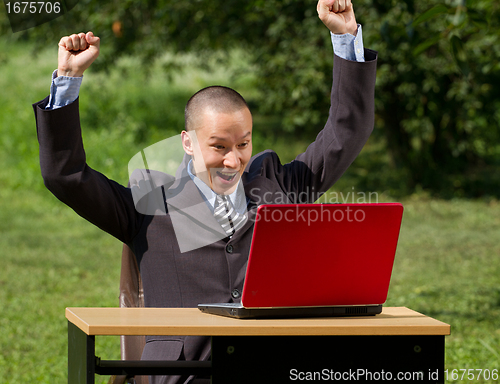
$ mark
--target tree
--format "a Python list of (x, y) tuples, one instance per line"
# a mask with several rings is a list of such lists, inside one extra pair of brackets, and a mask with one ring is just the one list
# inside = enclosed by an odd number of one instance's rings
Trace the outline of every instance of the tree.
[[(500, 79), (499, 46), (494, 42), (500, 37), (500, 4), (486, 0), (448, 0), (439, 3), (434, 0), (358, 0), (354, 3), (358, 22), (364, 25), (364, 45), (380, 52), (376, 97), (376, 131), (385, 142), (392, 167), (409, 193), (417, 187), (438, 191), (465, 191), (463, 174), (479, 167), (498, 165), (500, 154), (498, 121), (500, 108), (498, 84)], [(110, 66), (120, 55), (138, 55), (144, 59), (145, 69), (151, 60), (169, 50), (175, 52), (194, 52), (202, 65), (213, 52), (229, 52), (235, 48), (243, 50), (255, 69), (258, 93), (252, 102), (265, 114), (277, 114), (283, 117), (283, 130), (303, 135), (312, 135), (322, 124), (328, 105), (328, 95), (330, 90), (332, 57), (328, 33), (316, 15), (315, 4), (297, 0), (201, 0), (186, 2), (167, 0), (132, 0), (100, 2), (96, 0), (81, 0), (76, 7), (62, 18), (20, 34), (18, 39), (31, 38), (51, 44), (62, 35), (78, 30), (94, 29), (108, 45), (99, 61), (101, 67)], [(483, 194), (486, 190), (480, 188), (470, 193)]]
[[(481, 165), (498, 163), (500, 156), (498, 120), (499, 116), (499, 89), (494, 85), (499, 83), (500, 67), (492, 58), (499, 56), (499, 47), (492, 43), (498, 38), (500, 31), (498, 23), (499, 7), (497, 3), (488, 1), (456, 1), (451, 5), (406, 0), (389, 2), (374, 1), (367, 18), (375, 23), (373, 27), (379, 31), (379, 36), (369, 34), (366, 40), (382, 52), (377, 87), (377, 124), (383, 131), (394, 167), (406, 170), (411, 190), (418, 185), (432, 190), (463, 190), (465, 181), (463, 174)], [(475, 184), (473, 194), (483, 194), (485, 186)]]

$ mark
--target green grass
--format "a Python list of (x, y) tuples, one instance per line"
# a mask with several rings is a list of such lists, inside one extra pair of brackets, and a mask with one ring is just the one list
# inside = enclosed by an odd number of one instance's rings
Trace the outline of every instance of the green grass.
[(387, 305), (406, 306), (450, 324), (452, 332), (446, 343), (446, 368), (451, 369), (471, 368), (496, 369), (500, 360), (500, 286), (498, 285), (500, 273), (500, 204), (496, 201), (486, 202), (462, 200), (442, 201), (419, 199), (404, 199), (405, 210), (399, 245)]
[[(43, 49), (34, 57), (29, 46), (12, 45), (0, 40), (0, 161), (3, 166), (0, 172), (0, 258), (2, 265), (0, 272), (0, 372), (5, 383), (57, 383), (66, 381), (67, 345), (64, 309), (69, 306), (117, 306), (121, 243), (89, 224), (59, 202), (44, 189), (39, 172), (37, 142), (31, 104), (47, 95), (52, 71), (55, 66), (56, 49)], [(500, 260), (500, 203), (495, 199), (473, 200), (434, 200), (422, 193), (400, 199), (406, 207), (387, 305), (408, 307), (451, 324), (452, 335), (446, 338), (446, 369), (500, 369)], [(180, 130), (182, 123), (182, 106), (193, 91), (210, 83), (236, 86), (245, 95), (253, 95), (252, 80), (225, 82), (227, 70), (210, 74), (196, 70), (174, 76), (173, 82), (161, 71), (147, 78), (129, 59), (108, 75), (91, 73), (86, 76), (81, 94), (82, 120), (89, 164), (125, 184), (127, 178), (126, 163), (141, 148)], [(382, 167), (375, 174), (368, 165), (373, 161), (383, 163), (383, 152), (379, 143), (371, 141), (346, 175), (331, 192), (362, 192), (376, 192), (378, 201), (391, 201), (392, 188), (371, 188), (382, 180), (395, 180), (389, 169)], [(306, 142), (269, 135), (275, 121), (255, 115), (256, 130), (255, 151), (273, 147), (285, 162), (305, 148)], [(98, 338), (97, 353), (106, 359), (119, 358), (119, 338)], [(99, 378), (98, 382), (106, 382), (108, 378)]]
[[(118, 288), (121, 247), (117, 240), (86, 223), (48, 194), (31, 191), (4, 191), (0, 193), (3, 205), (0, 215), (1, 238), (0, 243), (2, 266), (0, 273), (0, 300), (2, 307), (0, 318), (0, 371), (8, 383), (56, 383), (65, 381), (67, 369), (67, 341), (64, 309), (69, 306), (116, 306), (118, 302)], [(119, 340), (103, 340), (107, 343), (106, 354), (119, 359)]]

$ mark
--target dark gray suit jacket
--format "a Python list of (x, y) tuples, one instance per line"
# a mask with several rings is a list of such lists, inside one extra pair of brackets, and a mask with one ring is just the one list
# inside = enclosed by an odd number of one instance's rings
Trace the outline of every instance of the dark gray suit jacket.
[[(194, 307), (203, 302), (226, 302), (239, 301), (239, 294), (242, 290), (257, 204), (265, 203), (302, 203), (313, 202), (336, 182), (357, 156), (371, 133), (374, 123), (374, 92), (376, 72), (376, 52), (365, 50), (366, 63), (350, 62), (335, 56), (330, 110), (328, 121), (313, 143), (293, 161), (283, 165), (274, 151), (266, 151), (253, 156), (245, 170), (242, 179), (246, 195), (249, 200), (248, 211), (249, 221), (230, 239), (224, 239), (188, 252), (181, 253), (173, 228), (171, 214), (167, 211), (160, 215), (143, 215), (136, 210), (130, 189), (110, 180), (87, 165), (81, 136), (78, 101), (57, 110), (44, 110), (48, 98), (34, 105), (40, 149), (40, 163), (45, 185), (56, 197), (76, 211), (80, 215), (129, 246), (136, 256), (143, 282), (145, 305), (149, 307)], [(144, 359), (207, 359), (211, 355), (208, 337), (157, 336), (148, 338), (143, 355)], [(200, 198), (200, 192), (189, 178), (184, 182), (163, 189), (168, 198), (170, 193), (174, 204), (185, 206)], [(203, 227), (193, 228), (193, 238), (200, 236), (208, 229)]]

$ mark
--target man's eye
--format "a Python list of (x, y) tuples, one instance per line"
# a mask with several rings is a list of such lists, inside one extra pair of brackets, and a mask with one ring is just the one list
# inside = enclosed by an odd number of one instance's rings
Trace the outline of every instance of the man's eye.
[(247, 147), (248, 145), (248, 143), (242, 143), (238, 146), (243, 147)]
[(220, 145), (214, 145), (214, 148), (219, 149), (224, 149), (224, 146)]

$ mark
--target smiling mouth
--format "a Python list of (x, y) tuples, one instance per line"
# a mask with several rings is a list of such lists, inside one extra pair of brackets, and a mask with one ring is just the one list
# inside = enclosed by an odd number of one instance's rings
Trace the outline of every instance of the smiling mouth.
[(225, 173), (217, 171), (216, 174), (221, 178), (226, 181), (230, 182), (231, 181), (236, 177), (237, 173)]

